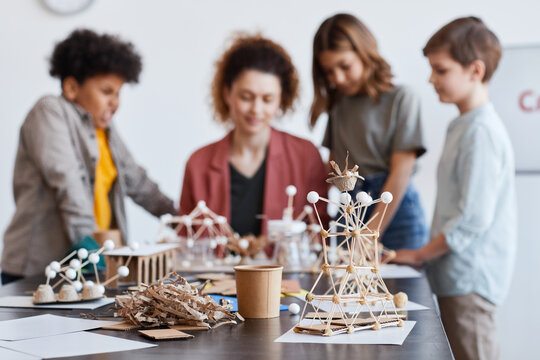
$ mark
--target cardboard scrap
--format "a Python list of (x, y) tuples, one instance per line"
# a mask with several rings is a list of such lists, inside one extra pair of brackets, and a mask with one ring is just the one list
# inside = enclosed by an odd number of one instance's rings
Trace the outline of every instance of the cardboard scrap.
[(233, 279), (234, 281), (234, 276), (230, 274), (220, 273), (202, 273), (204, 274), (200, 274), (196, 275), (198, 279), (205, 280), (217, 281), (224, 280)]
[(281, 292), (285, 294), (290, 293), (298, 293), (302, 291), (302, 289), (298, 280), (283, 279), (281, 285)]
[(136, 329), (141, 327), (130, 322), (125, 321), (121, 321), (116, 324), (103, 326), (101, 328), (105, 330), (106, 330), (126, 331)]
[(146, 288), (130, 294), (116, 296), (115, 302), (116, 316), (122, 317), (134, 324), (144, 327), (152, 327), (178, 325), (214, 326), (222, 322), (229, 323), (235, 319), (235, 314), (231, 313), (232, 306), (225, 302), (218, 304), (209, 296), (202, 296), (197, 288), (193, 288), (185, 279), (175, 273), (170, 273), (171, 278), (166, 278), (150, 285)]
[(208, 330), (211, 328), (207, 326), (201, 326), (183, 325), (173, 325), (168, 327), (171, 329), (173, 329), (181, 331), (193, 331)]
[(185, 339), (193, 338), (194, 336), (175, 329), (155, 329), (153, 330), (139, 330), (138, 332), (147, 337), (157, 340)]

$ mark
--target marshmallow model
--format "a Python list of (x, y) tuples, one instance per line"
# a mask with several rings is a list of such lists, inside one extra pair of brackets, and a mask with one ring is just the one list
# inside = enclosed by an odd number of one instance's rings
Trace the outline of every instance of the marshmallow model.
[[(46, 283), (39, 285), (37, 290), (34, 293), (34, 303), (49, 303), (58, 301), (65, 302), (90, 300), (102, 297), (105, 292), (105, 286), (117, 277), (125, 277), (129, 275), (129, 258), (125, 265), (119, 267), (117, 275), (105, 280), (104, 282), (100, 282), (99, 274), (97, 270), (97, 264), (100, 260), (100, 254), (107, 250), (112, 250), (116, 246), (112, 240), (106, 240), (101, 248), (94, 250), (88, 250), (84, 248), (75, 250), (63, 259), (59, 261), (52, 261), (45, 269)], [(93, 267), (96, 278), (96, 282), (85, 279), (81, 269), (90, 264)], [(53, 286), (49, 285), (50, 281), (56, 278), (60, 278)], [(56, 297), (53, 290), (58, 287), (62, 285), (59, 292)]]
[[(356, 181), (360, 177), (356, 172), (357, 166), (347, 170), (348, 160), (343, 171), (332, 161), (335, 172), (327, 181), (336, 185), (342, 192), (339, 197), (339, 203), (322, 197), (314, 191), (308, 192), (307, 199), (311, 204), (319, 222), (323, 250), (319, 276), (306, 296), (306, 300), (299, 321), (293, 330), (298, 333), (327, 336), (350, 333), (367, 329), (379, 330), (384, 326), (403, 326), (403, 316), (397, 313), (392, 294), (390, 294), (379, 272), (379, 267), (381, 263), (379, 238), (381, 226), (389, 204), (393, 200), (390, 192), (384, 192), (379, 199), (372, 199), (370, 195), (360, 191), (353, 200), (347, 191), (354, 189)], [(315, 205), (319, 200), (338, 207), (338, 222), (333, 223), (327, 230), (322, 224)], [(314, 293), (323, 277), (331, 278), (331, 286), (327, 291), (318, 294)], [(368, 208), (377, 203), (383, 203), (381, 211), (367, 218)], [(361, 311), (367, 311), (371, 317), (358, 321)], [(316, 324), (312, 321), (302, 323), (303, 319), (312, 313), (311, 318), (319, 320)], [(379, 303), (384, 311), (373, 311), (371, 307)], [(333, 310), (324, 313), (320, 308), (326, 308), (323, 303)], [(291, 303), (290, 312), (295, 313), (293, 307)], [(355, 303), (352, 309), (346, 305)], [(344, 239), (338, 244), (338, 237)]]

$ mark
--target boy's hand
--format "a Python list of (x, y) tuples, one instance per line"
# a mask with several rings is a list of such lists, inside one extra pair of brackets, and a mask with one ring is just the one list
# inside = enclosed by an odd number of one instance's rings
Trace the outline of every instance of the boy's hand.
[(393, 263), (408, 265), (415, 267), (420, 267), (423, 265), (423, 261), (421, 258), (419, 250), (400, 249), (396, 251), (396, 256), (390, 261)]

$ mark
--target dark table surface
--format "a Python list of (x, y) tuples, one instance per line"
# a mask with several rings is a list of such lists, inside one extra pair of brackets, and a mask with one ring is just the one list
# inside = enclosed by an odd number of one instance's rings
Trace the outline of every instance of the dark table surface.
[[(272, 319), (249, 319), (235, 326), (225, 325), (210, 331), (191, 331), (195, 338), (184, 340), (154, 341), (159, 346), (146, 349), (84, 356), (79, 358), (88, 359), (152, 359), (169, 358), (194, 360), (199, 359), (320, 359), (412, 359), (416, 360), (427, 359), (452, 359), (453, 357), (439, 317), (436, 312), (431, 292), (426, 277), (406, 279), (384, 279), (390, 292), (406, 291), (410, 300), (429, 307), (429, 310), (413, 311), (408, 312), (408, 319), (417, 322), (402, 346), (392, 345), (362, 345), (291, 343), (275, 343), (274, 340), (293, 327), (299, 320), (299, 315), (292, 315), (286, 311), (281, 312), (281, 317)], [(100, 316), (110, 316), (114, 312), (106, 306), (95, 310), (60, 310), (9, 308), (0, 308), (0, 320), (5, 320), (49, 313), (58, 315), (78, 317), (81, 312), (94, 314)], [(43, 277), (25, 279), (0, 287), (0, 296), (13, 295), (22, 295), (26, 292), (35, 290)], [(143, 337), (135, 331), (94, 330), (96, 333), (152, 343), (153, 341)], [(303, 287), (309, 289), (315, 280), (314, 274), (284, 274), (284, 278), (298, 279)], [(287, 304), (294, 302), (304, 305), (297, 298), (285, 297), (281, 302)], [(114, 296), (118, 291), (107, 290), (107, 296)]]

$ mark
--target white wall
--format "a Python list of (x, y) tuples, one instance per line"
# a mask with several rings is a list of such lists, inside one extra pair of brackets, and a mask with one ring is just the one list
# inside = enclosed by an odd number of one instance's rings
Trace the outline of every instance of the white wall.
[[(213, 63), (224, 47), (223, 42), (233, 30), (260, 30), (289, 50), (300, 72), (302, 95), (296, 115), (282, 121), (278, 127), (320, 143), (324, 124), (320, 124), (311, 134), (307, 127), (307, 113), (312, 93), (310, 80), (311, 42), (317, 27), (324, 18), (341, 11), (350, 12), (364, 20), (377, 37), (382, 54), (391, 62), (398, 83), (406, 83), (416, 88), (422, 98), (428, 149), (415, 180), (420, 189), (426, 212), (430, 218), (434, 201), (436, 163), (442, 147), (447, 122), (458, 113), (451, 106), (439, 104), (433, 90), (428, 83), (429, 67), (420, 50), (431, 34), (443, 24), (457, 17), (472, 14), (480, 16), (496, 31), (503, 45), (540, 43), (540, 2), (533, 0), (519, 0), (500, 4), (493, 1), (388, 0), (370, 1), (307, 1), (225, 1), (213, 0), (187, 1), (95, 0), (93, 5), (81, 14), (69, 16), (58, 16), (47, 11), (39, 0), (0, 1), (0, 116), (2, 127), (0, 134), (0, 230), (4, 231), (14, 210), (11, 188), (12, 173), (19, 127), (29, 109), (42, 94), (59, 92), (59, 83), (48, 76), (47, 60), (55, 42), (65, 38), (75, 27), (85, 27), (118, 34), (134, 42), (144, 58), (144, 68), (139, 85), (125, 87), (122, 96), (122, 104), (115, 121), (132, 152), (166, 193), (178, 201), (185, 160), (193, 150), (221, 137), (224, 129), (212, 122), (208, 102)], [(524, 296), (540, 294), (538, 281), (524, 281), (540, 270), (533, 248), (538, 250), (538, 236), (533, 225), (538, 208), (540, 178), (529, 177), (517, 179), (520, 190), (520, 259), (524, 261), (516, 267), (514, 287), (517, 295), (512, 295), (502, 308), (500, 332), (503, 344), (503, 357), (534, 358), (533, 331), (539, 327), (540, 317), (533, 312), (519, 313), (512, 308), (521, 305)], [(157, 230), (157, 222), (130, 203), (128, 213), (131, 237), (140, 241), (152, 237)], [(533, 191), (535, 203), (524, 192)]]

